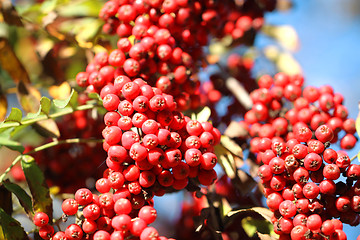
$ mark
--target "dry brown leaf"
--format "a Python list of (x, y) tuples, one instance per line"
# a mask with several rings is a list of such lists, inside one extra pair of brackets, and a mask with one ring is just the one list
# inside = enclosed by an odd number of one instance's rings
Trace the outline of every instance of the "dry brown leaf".
[(7, 24), (12, 25), (18, 26), (22, 27), (23, 25), (22, 21), (13, 5), (11, 0), (4, 0), (0, 1), (0, 10), (4, 20)]
[(2, 68), (9, 73), (14, 82), (18, 84), (20, 82), (26, 83), (30, 83), (30, 80), (28, 75), (24, 67), (15, 54), (9, 42), (6, 38), (0, 38), (0, 63)]
[(0, 83), (0, 121), (6, 120), (5, 119), (7, 111), (7, 99), (5, 94), (2, 90), (1, 85)]

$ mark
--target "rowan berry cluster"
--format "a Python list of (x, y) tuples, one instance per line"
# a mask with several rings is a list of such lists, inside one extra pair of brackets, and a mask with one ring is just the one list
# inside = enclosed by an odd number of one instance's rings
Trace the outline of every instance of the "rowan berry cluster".
[[(258, 163), (262, 165), (257, 169), (263, 185), (268, 207), (274, 212), (273, 222), (275, 232), (279, 234), (281, 240), (286, 239), (298, 240), (311, 239), (346, 239), (346, 235), (342, 230), (342, 222), (354, 226), (360, 224), (360, 197), (359, 193), (360, 165), (352, 164), (347, 154), (343, 151), (336, 151), (330, 148), (330, 143), (336, 143), (338, 133), (343, 129), (346, 133), (339, 144), (344, 148), (353, 148), (356, 142), (354, 120), (347, 118), (347, 110), (342, 104), (343, 99), (341, 95), (335, 94), (330, 86), (324, 86), (318, 89), (314, 87), (307, 87), (302, 90), (303, 79), (301, 75), (289, 76), (280, 72), (273, 78), (267, 75), (260, 78), (259, 83), (260, 89), (250, 93), (255, 106), (245, 115), (245, 120), (249, 127), (250, 134), (254, 137), (251, 141), (251, 151), (257, 154)], [(294, 106), (281, 117), (282, 107), (291, 107), (290, 102)], [(341, 174), (346, 178), (344, 183), (340, 178)]]
[[(270, 75), (265, 75), (260, 78), (258, 82), (260, 88), (253, 91), (250, 95), (253, 102), (253, 106), (251, 110), (246, 113), (244, 117), (245, 121), (241, 122), (241, 126), (247, 129), (252, 139), (250, 143), (250, 150), (254, 153), (259, 153), (258, 148), (260, 141), (264, 138), (287, 141), (296, 137), (294, 130), (298, 128), (307, 126), (310, 130), (310, 135), (321, 125), (326, 124), (332, 131), (334, 135), (330, 142), (337, 143), (340, 136), (340, 147), (344, 149), (350, 149), (354, 147), (357, 140), (353, 134), (356, 132), (354, 119), (348, 118), (348, 110), (343, 104), (344, 97), (338, 93), (334, 93), (332, 86), (326, 85), (319, 87), (308, 86), (302, 89), (304, 78), (300, 75), (296, 75), (290, 76), (284, 73), (277, 73), (273, 79)], [(258, 162), (260, 163), (261, 154), (258, 154)]]

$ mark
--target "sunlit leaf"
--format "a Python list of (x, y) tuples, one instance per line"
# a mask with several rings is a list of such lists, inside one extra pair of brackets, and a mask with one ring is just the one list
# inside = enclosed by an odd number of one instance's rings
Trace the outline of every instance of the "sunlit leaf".
[(243, 128), (239, 123), (240, 122), (235, 121), (231, 121), (227, 128), (226, 129), (224, 133), (224, 135), (228, 136), (230, 138), (238, 138), (236, 137), (244, 138), (248, 136), (248, 132), (247, 129)]
[(206, 106), (202, 108), (196, 115), (196, 120), (200, 122), (205, 122), (209, 120), (211, 113), (211, 111), (209, 107)]
[(231, 139), (227, 136), (223, 135), (222, 137), (221, 135), (221, 144), (232, 153), (237, 156), (241, 158), (242, 160), (243, 156), (243, 152), (242, 149), (235, 141)]
[(45, 178), (43, 173), (38, 166), (33, 158), (28, 155), (22, 156), (21, 165), (23, 170), (33, 199), (33, 208), (34, 212), (41, 211), (47, 213), (50, 219), (52, 219), (52, 198), (51, 200), (49, 189), (45, 181)]
[(65, 99), (69, 97), (71, 93), (71, 87), (68, 82), (63, 82), (61, 85), (57, 86), (54, 85), (54, 86), (49, 87), (49, 93), (52, 98), (57, 99)]
[(104, 4), (100, 1), (87, 0), (83, 0), (81, 1), (69, 1), (68, 4), (63, 4), (59, 5), (56, 9), (59, 13), (59, 15), (67, 17), (81, 16), (94, 17), (98, 17), (99, 11), (103, 5)]
[(27, 235), (20, 223), (16, 220), (10, 216), (1, 208), (0, 209), (0, 227), (2, 231), (3, 237), (2, 239), (7, 240), (23, 240), (28, 239)]
[(9, 115), (5, 120), (5, 124), (7, 122), (15, 122), (20, 123), (20, 122), (22, 118), (22, 111), (20, 109), (16, 108), (12, 108), (12, 109)]
[(64, 108), (68, 106), (72, 106), (70, 107), (74, 108), (76, 107), (78, 103), (77, 101), (78, 97), (78, 94), (73, 88), (69, 96), (65, 99), (54, 99), (53, 101), (56, 107), (60, 108)]
[(24, 148), (22, 144), (16, 141), (10, 140), (9, 138), (1, 137), (0, 138), (0, 146), (5, 146), (13, 150), (17, 151), (21, 153), (24, 151)]
[(261, 240), (276, 240), (279, 238), (272, 237), (272, 236), (268, 234), (264, 234), (257, 232), (257, 234), (260, 239)]
[(11, 182), (8, 180), (7, 180), (3, 182), (3, 184), (10, 192), (14, 193), (25, 210), (28, 215), (33, 214), (32, 200), (30, 196), (25, 192), (23, 188), (16, 184)]

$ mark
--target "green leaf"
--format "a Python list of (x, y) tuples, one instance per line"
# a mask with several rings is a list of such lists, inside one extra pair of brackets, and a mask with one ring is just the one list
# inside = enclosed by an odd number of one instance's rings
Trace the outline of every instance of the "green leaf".
[(84, 0), (82, 1), (71, 1), (70, 0), (68, 4), (63, 4), (57, 8), (58, 13), (59, 11), (59, 15), (66, 17), (81, 16), (94, 17), (98, 17), (99, 11), (100, 10), (102, 6), (102, 1)]
[(21, 161), (21, 165), (25, 175), (33, 200), (33, 208), (34, 212), (41, 211), (47, 213), (50, 219), (52, 219), (52, 200), (50, 196), (50, 192), (48, 187), (45, 181), (45, 178), (43, 173), (35, 162), (34, 158), (28, 155), (24, 155)]
[(21, 153), (23, 153), (24, 149), (24, 148), (21, 143), (14, 141), (4, 137), (0, 137), (0, 146), (5, 146), (13, 150), (17, 151)]
[(24, 208), (27, 214), (33, 214), (32, 200), (30, 196), (18, 185), (9, 181), (10, 180), (5, 180), (3, 183), (6, 188), (7, 189), (11, 192), (15, 194), (18, 199), (20, 203)]
[(51, 101), (50, 99), (46, 97), (42, 97), (40, 101), (40, 105), (39, 112), (41, 112), (45, 114), (46, 115), (48, 115), (50, 111), (51, 105)]
[(248, 216), (250, 217), (243, 218), (241, 222), (243, 228), (249, 237), (253, 237), (257, 232), (263, 233), (270, 234), (272, 228), (272, 224), (271, 223), (264, 220), (255, 219), (255, 218)]
[(75, 108), (77, 106), (78, 102), (78, 94), (73, 88), (68, 98), (66, 99), (54, 99), (53, 101), (56, 107), (60, 108), (64, 108), (68, 106), (72, 106), (70, 107)]
[(0, 209), (0, 227), (2, 231), (3, 236), (0, 235), (0, 238), (6, 240), (23, 240), (28, 239), (27, 235), (23, 228), (18, 221), (13, 218), (7, 214), (5, 212), (1, 207)]
[(20, 109), (16, 108), (12, 108), (12, 109), (9, 115), (5, 120), (4, 122), (6, 123), (9, 122), (15, 122), (20, 123), (20, 122), (22, 118), (22, 111)]
[(89, 94), (88, 92), (88, 96), (90, 99), (94, 99), (97, 100), (102, 101), (102, 100), (99, 94), (95, 92), (90, 92)]

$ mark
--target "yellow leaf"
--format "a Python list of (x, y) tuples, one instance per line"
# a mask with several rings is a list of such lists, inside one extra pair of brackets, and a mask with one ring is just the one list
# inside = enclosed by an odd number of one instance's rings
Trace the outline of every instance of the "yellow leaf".
[(59, 86), (51, 86), (49, 89), (49, 93), (52, 98), (57, 99), (65, 99), (69, 97), (71, 92), (71, 87), (68, 82), (64, 82)]

